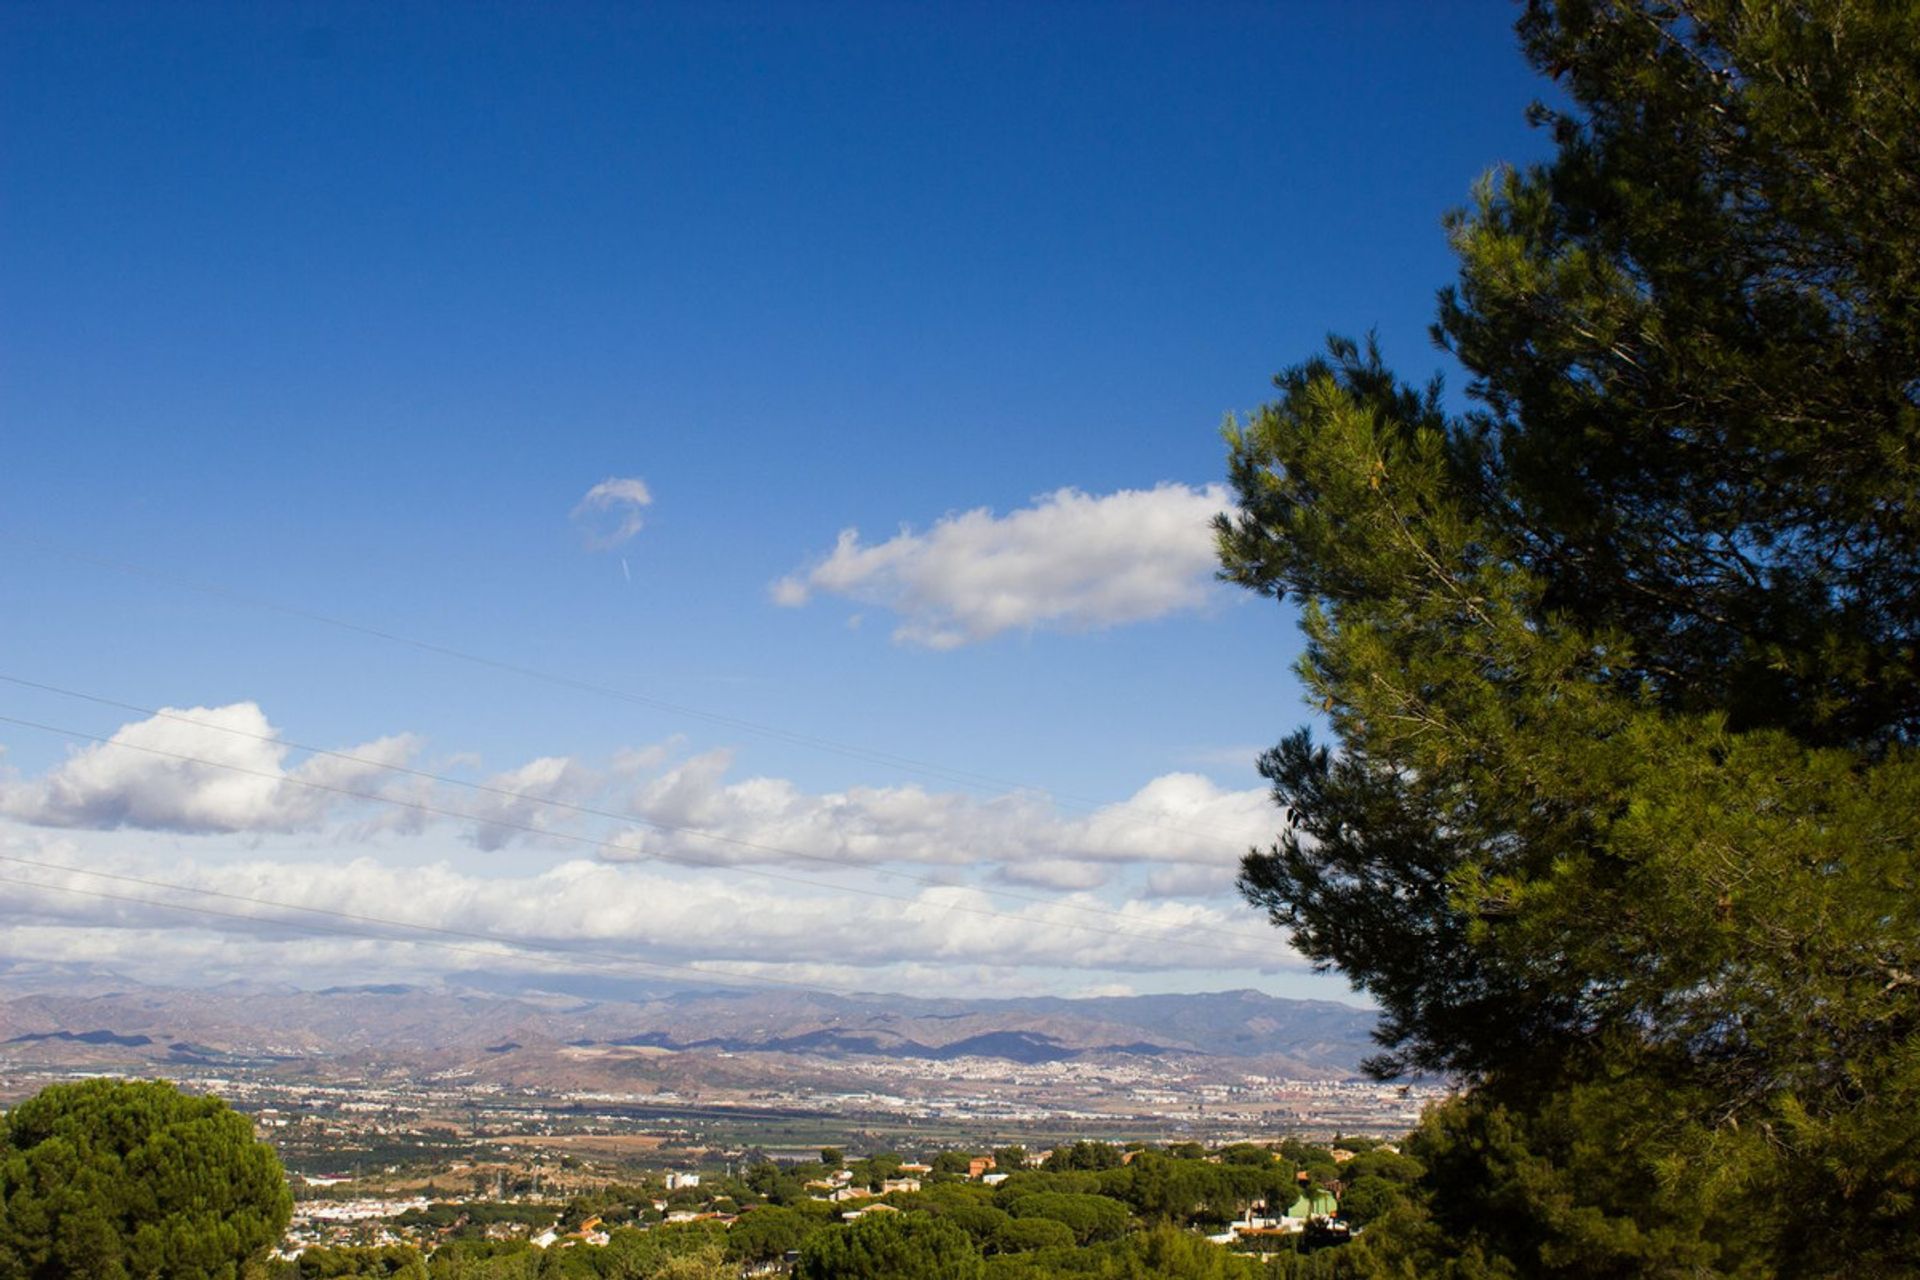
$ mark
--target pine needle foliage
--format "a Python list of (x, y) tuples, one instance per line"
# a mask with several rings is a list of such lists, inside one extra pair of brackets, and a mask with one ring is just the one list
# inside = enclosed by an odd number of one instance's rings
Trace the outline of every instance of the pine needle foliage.
[(291, 1198), (279, 1159), (270, 1147), (254, 1138), (251, 1123), (217, 1098), (185, 1095), (165, 1082), (99, 1079), (54, 1085), (8, 1111), (0, 1125), (0, 1277), (13, 1280), (235, 1280), (277, 1240), (291, 1217)]
[(1226, 433), (1239, 513), (1218, 523), (1224, 577), (1302, 607), (1307, 643), (1299, 671), (1331, 740), (1297, 731), (1261, 759), (1288, 823), (1279, 844), (1246, 859), (1240, 886), (1307, 955), (1370, 992), (1385, 1012), (1377, 1074), (1443, 1073), (1465, 1091), (1421, 1136), (1433, 1194), (1424, 1224), (1433, 1275), (1903, 1275), (1920, 1254), (1920, 375), (1920, 7), (1855, 0), (1533, 0), (1517, 26), (1524, 50), (1567, 103), (1533, 112), (1557, 143), (1547, 163), (1493, 172), (1448, 224), (1461, 273), (1441, 296), (1435, 337), (1469, 373), (1467, 412), (1397, 378), (1374, 345), (1342, 341), (1277, 377), (1278, 399)]

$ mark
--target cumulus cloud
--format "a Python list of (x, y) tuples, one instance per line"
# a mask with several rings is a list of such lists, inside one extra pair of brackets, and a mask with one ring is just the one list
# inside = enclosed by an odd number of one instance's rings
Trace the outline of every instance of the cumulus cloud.
[(1089, 889), (1102, 885), (1125, 864), (1182, 865), (1209, 868), (1208, 888), (1229, 882), (1247, 848), (1272, 841), (1277, 815), (1264, 789), (1226, 790), (1200, 775), (1179, 772), (1158, 777), (1124, 800), (1077, 816), (1064, 814), (1044, 797), (1029, 792), (984, 798), (909, 785), (811, 793), (784, 779), (756, 777), (730, 781), (731, 754), (720, 750), (694, 757), (634, 788), (628, 800), (635, 815), (673, 829), (634, 828), (621, 834), (604, 856), (613, 861), (657, 857), (713, 865), (780, 862), (873, 866), (896, 862), (992, 868), (1001, 882), (1053, 889)]
[[(791, 980), (872, 981), (872, 971), (922, 965), (930, 973), (977, 966), (1010, 971), (1134, 973), (1206, 966), (1297, 970), (1302, 962), (1276, 940), (1270, 948), (1227, 945), (1219, 935), (1244, 921), (1207, 905), (1138, 901), (1108, 904), (1081, 895), (1008, 909), (981, 890), (952, 885), (884, 898), (758, 882), (730, 873), (680, 874), (576, 859), (531, 875), (494, 878), (469, 873), (446, 864), (397, 869), (363, 857), (346, 863), (254, 858), (243, 862), (154, 864), (144, 859), (90, 855), (72, 845), (35, 849), (15, 840), (4, 847), (41, 865), (8, 864), (9, 890), (0, 900), (0, 921), (21, 947), (29, 930), (43, 931), (30, 950), (40, 958), (110, 962), (116, 953), (139, 956), (148, 969), (169, 949), (203, 957), (208, 936), (235, 938), (255, 977), (297, 971), (287, 957), (318, 945), (359, 952), (390, 964), (394, 946), (418, 947), (413, 963), (447, 972), (503, 959), (591, 967), (646, 962), (783, 975)], [(389, 939), (373, 945), (346, 936), (359, 929)], [(182, 913), (176, 905), (212, 905), (219, 915)], [(144, 878), (139, 886), (93, 874), (102, 871)], [(1097, 919), (1072, 909), (1091, 905), (1104, 912)], [(393, 923), (343, 922), (342, 914)], [(438, 934), (409, 933), (407, 926), (425, 926)]]
[(487, 790), (476, 793), (461, 806), (476, 818), (470, 838), (482, 850), (499, 850), (517, 837), (563, 829), (577, 817), (577, 807), (592, 803), (604, 785), (604, 776), (568, 756), (539, 757), (516, 769), (500, 772), (486, 779)]
[(1233, 896), (1236, 892), (1238, 865), (1227, 866), (1176, 864), (1154, 869), (1147, 877), (1145, 891), (1149, 897), (1195, 899)]
[(770, 596), (779, 605), (796, 608), (822, 592), (890, 610), (900, 618), (894, 639), (937, 649), (953, 648), (1014, 630), (1084, 631), (1151, 619), (1204, 606), (1212, 591), (1215, 556), (1210, 519), (1231, 505), (1225, 487), (1164, 483), (1153, 488), (1094, 495), (1064, 487), (1002, 517), (983, 507), (943, 518), (923, 534), (907, 528), (885, 542), (867, 543), (855, 529), (843, 530), (833, 550), (815, 565), (773, 583)]
[(339, 791), (373, 792), (390, 776), (384, 766), (406, 764), (420, 744), (410, 735), (387, 736), (342, 752), (358, 759), (314, 755), (290, 770), (284, 763), (290, 751), (257, 703), (246, 701), (218, 707), (163, 708), (158, 715), (122, 726), (108, 741), (81, 749), (40, 778), (0, 782), (0, 815), (43, 826), (109, 829), (122, 827), (191, 833), (281, 832), (315, 828), (350, 799)]
[(1107, 859), (1235, 867), (1250, 845), (1270, 843), (1276, 833), (1279, 814), (1266, 787), (1226, 790), (1200, 774), (1176, 772), (1154, 778), (1129, 797), (1067, 824), (1071, 841)]
[(571, 519), (589, 550), (611, 550), (629, 540), (643, 528), (643, 512), (653, 501), (649, 488), (640, 477), (609, 477), (588, 490), (571, 512)]
[(1098, 862), (1063, 858), (1038, 857), (1007, 863), (999, 868), (998, 878), (1011, 884), (1058, 890), (1085, 890), (1099, 887), (1107, 882), (1111, 875), (1112, 867)]
[(783, 866), (812, 879), (843, 872), (900, 877), (902, 883), (970, 881), (1062, 893), (1099, 889), (1132, 870), (1146, 871), (1149, 898), (1212, 897), (1227, 892), (1245, 850), (1272, 842), (1278, 815), (1264, 789), (1227, 790), (1200, 774), (1169, 772), (1124, 799), (1083, 813), (1064, 809), (1042, 793), (1027, 791), (985, 796), (908, 784), (811, 791), (779, 776), (735, 776), (733, 753), (722, 749), (684, 757), (680, 740), (617, 752), (603, 767), (555, 754), (494, 772), (471, 787), (406, 771), (420, 744), (412, 735), (391, 735), (335, 755), (317, 754), (290, 765), (291, 749), (256, 703), (168, 710), (121, 727), (108, 742), (85, 747), (38, 777), (0, 776), (0, 816), (42, 827), (187, 833), (195, 835), (317, 833), (345, 847), (377, 836), (425, 838), (437, 828), (488, 854), (515, 843), (595, 853), (606, 862), (660, 861), (702, 867)]

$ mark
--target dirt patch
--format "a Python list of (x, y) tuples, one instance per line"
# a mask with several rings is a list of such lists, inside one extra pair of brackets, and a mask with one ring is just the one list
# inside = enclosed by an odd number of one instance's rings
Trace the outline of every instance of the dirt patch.
[(487, 1138), (488, 1144), (564, 1152), (574, 1152), (621, 1157), (650, 1152), (659, 1149), (669, 1140), (665, 1137), (645, 1134), (572, 1134), (568, 1135), (524, 1135)]

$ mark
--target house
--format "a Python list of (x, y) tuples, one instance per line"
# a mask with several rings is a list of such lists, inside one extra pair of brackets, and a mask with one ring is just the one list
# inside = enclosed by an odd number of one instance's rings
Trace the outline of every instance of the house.
[(1303, 1225), (1315, 1218), (1331, 1219), (1338, 1214), (1337, 1200), (1331, 1192), (1323, 1189), (1303, 1189), (1300, 1195), (1286, 1211), (1285, 1218)]
[(922, 1182), (918, 1177), (898, 1177), (883, 1180), (881, 1184), (881, 1195), (896, 1192), (917, 1192), (921, 1190)]
[(669, 1171), (666, 1177), (667, 1190), (672, 1191), (684, 1188), (697, 1188), (700, 1184), (700, 1174)]
[(974, 1157), (969, 1160), (967, 1175), (970, 1180), (979, 1180), (988, 1172), (997, 1168), (995, 1158), (991, 1155)]
[(894, 1206), (882, 1203), (876, 1203), (863, 1206), (859, 1208), (843, 1212), (841, 1217), (848, 1221), (853, 1221), (869, 1215), (881, 1213), (896, 1213), (901, 1212)]
[(1244, 1218), (1231, 1224), (1227, 1233), (1228, 1242), (1234, 1239), (1254, 1239), (1259, 1240), (1290, 1236), (1301, 1232), (1304, 1228), (1304, 1220), (1295, 1220), (1289, 1217), (1269, 1217), (1264, 1201), (1248, 1207)]

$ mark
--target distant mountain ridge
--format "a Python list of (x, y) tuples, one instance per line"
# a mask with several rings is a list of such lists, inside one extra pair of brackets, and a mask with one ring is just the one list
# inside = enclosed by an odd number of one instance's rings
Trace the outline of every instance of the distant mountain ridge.
[[(1021, 1030), (985, 1032), (935, 1046), (905, 1038), (890, 1039), (823, 1029), (798, 1035), (757, 1040), (717, 1037), (678, 1042), (664, 1032), (649, 1032), (604, 1043), (617, 1047), (647, 1046), (681, 1051), (715, 1049), (730, 1052), (774, 1052), (840, 1055), (862, 1055), (947, 1061), (965, 1057), (983, 1057), (1030, 1063), (1116, 1055), (1158, 1056), (1171, 1052), (1169, 1046), (1140, 1042), (1074, 1048), (1047, 1034)], [(602, 1042), (583, 1040), (571, 1042), (575, 1047), (590, 1047)]]
[(95, 1045), (116, 1045), (126, 1047), (142, 1047), (153, 1043), (152, 1037), (144, 1035), (123, 1035), (103, 1029), (77, 1033), (64, 1029), (59, 1031), (24, 1034), (4, 1042), (8, 1044), (28, 1044), (49, 1041), (63, 1041)]
[(978, 1057), (1026, 1064), (1076, 1060), (1200, 1057), (1258, 1061), (1273, 1073), (1315, 1078), (1349, 1076), (1372, 1050), (1373, 1012), (1334, 1002), (1291, 1000), (1248, 990), (1182, 995), (961, 999), (671, 988), (641, 984), (514, 983), (506, 975), (460, 975), (442, 987), (381, 983), (303, 991), (286, 987), (160, 988), (88, 977), (70, 994), (39, 989), (20, 994), (20, 977), (0, 970), (0, 1057), (44, 1059), (81, 1054), (171, 1056), (174, 1061), (207, 1062), (217, 1057), (334, 1060), (347, 1058), (438, 1071), (473, 1061), (495, 1075), (535, 1063), (627, 1050), (660, 1054), (781, 1054), (823, 1059), (870, 1057), (930, 1061)]

